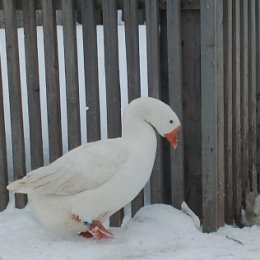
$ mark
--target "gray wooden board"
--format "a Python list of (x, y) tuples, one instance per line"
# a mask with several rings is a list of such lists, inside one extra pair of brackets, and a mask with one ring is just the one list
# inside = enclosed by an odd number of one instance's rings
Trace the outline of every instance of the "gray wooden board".
[[(174, 110), (178, 116), (183, 125), (183, 108), (182, 85), (182, 60), (181, 17), (181, 0), (174, 1), (168, 0), (167, 3), (167, 26), (168, 50), (168, 72), (169, 104)], [(171, 197), (172, 205), (180, 209), (181, 204), (184, 200), (184, 147), (183, 132), (182, 130), (178, 137), (179, 141), (178, 145), (177, 150), (173, 150), (172, 147), (170, 151), (171, 169)]]
[(251, 185), (251, 190), (256, 193), (257, 189), (256, 162), (256, 34), (255, 11), (255, 0), (248, 1), (249, 21), (248, 19), (249, 25), (249, 29), (248, 33), (249, 41), (249, 56), (248, 60), (249, 64), (248, 68), (249, 74), (249, 81), (248, 87), (249, 85), (248, 94), (248, 101), (249, 109), (248, 107), (249, 121), (249, 166)]
[(182, 28), (182, 74), (183, 116), (184, 155), (185, 189), (185, 200), (194, 212), (200, 217), (202, 217), (202, 193), (201, 144), (201, 75), (201, 57), (200, 16), (200, 12), (197, 10), (186, 10), (182, 12), (181, 20)]
[(82, 18), (83, 40), (84, 54), (85, 74), (86, 96), (86, 105), (90, 108), (87, 112), (87, 137), (88, 141), (95, 141), (100, 140), (101, 136), (100, 123), (100, 116), (99, 93), (98, 68), (97, 43), (96, 20), (96, 13), (94, 4), (94, 0), (81, 0), (81, 11), (85, 14)]
[[(6, 209), (9, 199), (9, 193), (6, 188), (6, 187), (8, 183), (7, 160), (6, 154), (5, 125), (4, 120), (3, 99), (3, 95), (2, 80), (1, 65), (0, 66), (0, 211), (2, 211)], [(0, 59), (0, 64), (1, 64), (1, 60)]]
[(41, 119), (40, 104), (40, 94), (38, 60), (37, 40), (36, 25), (36, 19), (35, 0), (24, 0), (23, 3), (24, 30), (25, 38), (24, 36), (25, 44), (26, 73), (27, 84), (28, 102), (29, 119), (30, 127), (30, 141), (31, 163), (31, 170), (35, 169), (43, 165), (43, 154), (42, 131)]
[(201, 3), (201, 64), (201, 77), (202, 82), (201, 86), (202, 108), (202, 177), (203, 191), (202, 195), (203, 201), (203, 230), (207, 232), (214, 231), (222, 224), (223, 214), (219, 209), (222, 205), (220, 199), (219, 192), (222, 192), (221, 181), (220, 169), (222, 166), (220, 163), (220, 153), (222, 149), (223, 142), (220, 138), (220, 135), (223, 131), (222, 112), (219, 107), (223, 93), (222, 89), (223, 85), (221, 81), (222, 71), (221, 73), (222, 63), (221, 46), (220, 42), (221, 38), (221, 26), (222, 19), (221, 12), (223, 9), (221, 1), (202, 0)]
[(241, 3), (241, 19), (240, 17), (241, 23), (241, 176), (243, 196), (243, 201), (245, 198), (245, 189), (248, 189), (248, 173), (249, 169), (248, 160), (248, 123), (249, 123), (248, 119), (249, 114), (248, 113), (248, 0), (243, 0)]
[(216, 56), (215, 60), (216, 66), (216, 74), (217, 96), (217, 163), (218, 189), (217, 193), (218, 197), (218, 227), (224, 226), (225, 220), (225, 185), (225, 174), (224, 169), (225, 171), (224, 159), (225, 161), (224, 152), (224, 53), (223, 48), (224, 50), (223, 41), (223, 1), (216, 0), (215, 8), (216, 8), (216, 40)]
[(67, 109), (68, 131), (68, 146), (69, 150), (75, 148), (81, 144), (81, 133), (80, 120), (79, 97), (79, 91), (78, 72), (77, 49), (76, 25), (74, 0), (62, 0), (62, 13), (63, 25), (64, 47), (65, 68), (66, 86)]
[(56, 21), (56, 17), (53, 5), (53, 0), (42, 0), (43, 20), (44, 41), (45, 57), (46, 79), (47, 104), (48, 112), (48, 121), (49, 141), (49, 145), (50, 163), (62, 155), (62, 142), (61, 131), (60, 98), (59, 82), (58, 63), (57, 36)]
[[(138, 19), (138, 8), (137, 1), (133, 0), (124, 0), (124, 10), (125, 32), (126, 49), (127, 61), (127, 71), (128, 93), (128, 101), (130, 102), (134, 99), (140, 97), (141, 93), (140, 84), (140, 71), (139, 48), (139, 42)], [(132, 216), (134, 216), (137, 211), (144, 205), (144, 194), (143, 189), (131, 203), (132, 211)]]
[[(116, 0), (102, 0), (104, 29), (105, 63), (106, 90), (107, 110), (107, 120), (108, 124), (107, 127), (108, 137), (112, 138), (121, 136), (121, 98), (120, 93), (119, 72), (118, 49), (118, 36), (117, 19)], [(113, 226), (120, 226), (122, 222), (123, 212), (122, 210), (113, 215), (110, 220), (110, 224)]]
[[(145, 3), (146, 27), (147, 47), (147, 59), (148, 81), (148, 95), (155, 98), (160, 99), (161, 96), (160, 91), (160, 57), (159, 34), (159, 6), (157, 0), (146, 0)], [(157, 137), (158, 141), (156, 157), (151, 178), (151, 203), (159, 203), (163, 201), (163, 178), (162, 174), (163, 170), (162, 159), (162, 141), (158, 135)]]
[(87, 112), (87, 127), (88, 141), (95, 141), (100, 140), (101, 136), (100, 129), (100, 119), (99, 96), (98, 69), (97, 43), (96, 15), (94, 1), (90, 0), (86, 1), (82, 0), (81, 3), (81, 9), (84, 14), (82, 21), (83, 36), (84, 58), (85, 68), (86, 100), (87, 106), (90, 108)]
[(256, 95), (257, 99), (256, 104), (257, 110), (256, 108), (257, 113), (256, 117), (257, 131), (257, 167), (258, 181), (257, 179), (258, 185), (258, 192), (260, 192), (260, 72), (260, 23), (260, 0), (256, 0)]
[(232, 9), (233, 13), (232, 25), (233, 23), (232, 30), (233, 39), (232, 46), (232, 64), (233, 62), (232, 79), (233, 82), (232, 87), (232, 93), (233, 98), (232, 103), (233, 116), (232, 125), (232, 146), (233, 154), (232, 152), (233, 160), (232, 158), (233, 166), (233, 217), (238, 224), (240, 222), (241, 206), (241, 130), (240, 109), (241, 105), (240, 101), (240, 84), (241, 86), (240, 77), (240, 0), (233, 0), (233, 5)]
[[(19, 65), (18, 42), (16, 22), (16, 14), (14, 2), (13, 0), (4, 0), (4, 10), (6, 34), (7, 57), (8, 79), (9, 89), (9, 93), (11, 116), (12, 138), (13, 162), (14, 175), (15, 179), (20, 179), (26, 174), (25, 158), (24, 135), (23, 127), (22, 110), (21, 94), (20, 71)], [(16, 194), (15, 199), (16, 207), (21, 208), (25, 206), (27, 202), (27, 197), (23, 194)]]
[(224, 153), (225, 161), (224, 159), (225, 167), (225, 222), (228, 224), (232, 224), (233, 220), (233, 189), (232, 166), (232, 1), (224, 1), (224, 17), (223, 21), (224, 33), (224, 111), (225, 115), (224, 120), (225, 129), (224, 138), (225, 148)]

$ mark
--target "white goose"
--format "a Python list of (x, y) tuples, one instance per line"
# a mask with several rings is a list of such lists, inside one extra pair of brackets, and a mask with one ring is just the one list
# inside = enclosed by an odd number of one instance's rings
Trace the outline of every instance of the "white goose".
[(11, 191), (19, 193), (27, 193), (36, 218), (42, 223), (53, 228), (59, 228), (77, 231), (85, 230), (79, 234), (87, 238), (92, 236), (96, 239), (108, 238), (114, 236), (101, 223), (132, 200), (146, 184), (150, 177), (154, 163), (157, 143), (155, 132), (153, 127), (176, 148), (177, 144), (177, 133), (180, 128), (180, 122), (177, 116), (169, 106), (155, 98), (143, 97), (130, 102), (124, 114), (122, 137), (94, 142), (85, 144), (72, 150), (49, 165), (32, 171), (22, 179), (12, 182), (7, 188)]

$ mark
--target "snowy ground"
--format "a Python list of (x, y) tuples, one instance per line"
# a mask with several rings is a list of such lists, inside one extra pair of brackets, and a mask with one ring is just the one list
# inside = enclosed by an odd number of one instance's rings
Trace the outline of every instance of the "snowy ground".
[(144, 260), (149, 259), (172, 260), (210, 260), (214, 259), (237, 260), (255, 260), (260, 259), (260, 227), (253, 227), (240, 229), (228, 226), (221, 229), (216, 233), (208, 234), (204, 234), (196, 228), (191, 218), (182, 212), (170, 206), (156, 204), (158, 205), (147, 206), (139, 211), (134, 219), (130, 220), (121, 228), (111, 228), (116, 238), (112, 240), (101, 241), (87, 240), (74, 233), (62, 233), (58, 231), (50, 230), (40, 225), (32, 216), (29, 207), (22, 210), (15, 209), (11, 204), (6, 211), (0, 214), (0, 260), (20, 260), (24, 259), (31, 260), (35, 259), (40, 260), (75, 260), (82, 259), (99, 260), (103, 259), (110, 260), (137, 259)]

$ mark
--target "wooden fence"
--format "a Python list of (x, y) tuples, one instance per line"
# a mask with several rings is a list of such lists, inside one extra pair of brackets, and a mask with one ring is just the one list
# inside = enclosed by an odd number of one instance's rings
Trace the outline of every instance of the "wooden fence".
[[(159, 98), (170, 104), (178, 114), (183, 124), (178, 150), (174, 151), (163, 141), (159, 141), (157, 157), (151, 180), (151, 203), (169, 203), (179, 208), (182, 201), (186, 201), (195, 213), (202, 219), (204, 231), (214, 231), (225, 222), (230, 224), (234, 219), (239, 223), (246, 196), (250, 191), (256, 194), (259, 184), (260, 116), (256, 114), (260, 109), (260, 73), (259, 34), (260, 26), (259, 15), (260, 11), (259, 0), (120, 0), (84, 0), (80, 1), (66, 0), (0, 0), (0, 9), (4, 9), (8, 73), (8, 83), (11, 114), (14, 179), (22, 178), (26, 173), (19, 62), (16, 20), (16, 10), (23, 10), (23, 16), (30, 132), (31, 152), (31, 169), (43, 166), (42, 128), (40, 114), (39, 76), (36, 34), (36, 10), (42, 10), (44, 37), (49, 138), (49, 157), (52, 162), (62, 154), (60, 99), (60, 87), (58, 65), (56, 22), (55, 9), (61, 9), (63, 14), (64, 53), (66, 77), (68, 129), (68, 144), (69, 150), (81, 144), (80, 129), (79, 91), (76, 38), (76, 20), (82, 22), (86, 88), (86, 105), (91, 108), (88, 113), (87, 124), (88, 142), (100, 139), (100, 123), (97, 45), (97, 19), (104, 24), (105, 68), (107, 101), (108, 138), (116, 137), (121, 134), (121, 115), (119, 71), (117, 10), (122, 8), (124, 16), (129, 101), (140, 96), (140, 68), (138, 24), (142, 15), (146, 26), (147, 50), (148, 95)], [(8, 181), (2, 87), (2, 79), (0, 82), (0, 209), (4, 210), (8, 202), (8, 193), (5, 188)], [(132, 215), (145, 204), (143, 190), (132, 203)], [(111, 225), (120, 226), (123, 215), (123, 210), (111, 217)], [(16, 194), (16, 206), (21, 209), (26, 203), (26, 195)]]

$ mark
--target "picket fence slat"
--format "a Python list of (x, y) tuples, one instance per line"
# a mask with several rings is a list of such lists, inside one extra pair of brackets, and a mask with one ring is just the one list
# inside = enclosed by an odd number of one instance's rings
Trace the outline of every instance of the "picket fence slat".
[(257, 130), (256, 128), (257, 134), (257, 153), (257, 159), (256, 157), (257, 163), (257, 178), (258, 192), (260, 192), (260, 113), (260, 72), (259, 74), (260, 68), (260, 0), (256, 0), (256, 11), (255, 9), (256, 15), (256, 99), (257, 97), (256, 104), (256, 112), (257, 110), (256, 119)]
[(232, 48), (232, 61), (233, 65), (232, 78), (233, 83), (232, 88), (232, 93), (233, 98), (232, 103), (233, 116), (232, 125), (232, 140), (233, 160), (232, 158), (233, 166), (233, 217), (238, 224), (240, 220), (241, 204), (242, 200), (241, 195), (241, 141), (241, 130), (240, 109), (241, 105), (240, 88), (241, 83), (240, 78), (240, 0), (233, 0), (233, 6), (232, 35), (233, 39)]
[[(160, 57), (159, 34), (159, 4), (157, 0), (146, 0), (145, 3), (146, 28), (147, 46), (147, 60), (148, 82), (148, 96), (160, 99)], [(160, 173), (163, 171), (162, 162), (162, 142), (159, 136), (157, 136), (158, 142), (157, 148), (156, 157), (151, 178), (151, 203), (158, 203), (163, 202), (163, 177)]]
[(248, 125), (249, 121), (248, 106), (248, 1), (242, 1), (241, 10), (241, 172), (242, 190), (248, 189), (248, 176), (249, 168), (248, 155), (249, 157), (248, 150)]
[(36, 21), (36, 17), (35, 0), (23, 0), (23, 15), (24, 19), (23, 22), (24, 26), (25, 42), (25, 48), (26, 70), (28, 101), (29, 120), (30, 126), (30, 141), (31, 163), (31, 170), (35, 169), (43, 165), (43, 152), (42, 129), (41, 121), (40, 102), (40, 97), (39, 74), (38, 55), (37, 42)]
[[(107, 128), (108, 138), (112, 138), (116, 137), (121, 136), (121, 98), (120, 94), (119, 71), (118, 48), (118, 38), (117, 17), (116, 0), (102, 0), (103, 13), (104, 33), (105, 59), (105, 66), (106, 88), (107, 112)], [(121, 226), (123, 215), (123, 209), (111, 216), (110, 223), (113, 226)]]
[[(9, 96), (10, 104), (11, 115), (12, 137), (13, 163), (14, 175), (15, 179), (20, 179), (26, 174), (25, 157), (24, 132), (23, 128), (22, 107), (21, 94), (20, 71), (19, 64), (18, 41), (16, 21), (15, 0), (4, 0), (4, 12), (5, 20), (7, 53), (8, 69)], [(23, 194), (15, 194), (15, 203), (17, 208), (22, 208), (26, 205), (27, 201), (27, 196)]]
[[(183, 122), (183, 109), (182, 86), (182, 60), (181, 17), (181, 0), (173, 1), (167, 0), (167, 27), (168, 43), (167, 41), (168, 49), (168, 75), (169, 97), (169, 104), (174, 110), (178, 116), (181, 122)], [(183, 133), (182, 130), (178, 137), (179, 141), (178, 148), (175, 152), (171, 147), (170, 153), (171, 167), (171, 195), (172, 205), (178, 208), (180, 208), (182, 202), (185, 200), (184, 195), (184, 146)]]
[(83, 40), (84, 53), (85, 75), (86, 83), (85, 81), (86, 89), (86, 105), (90, 108), (87, 112), (87, 141), (96, 141), (101, 139), (100, 120), (99, 92), (98, 69), (97, 43), (96, 18), (96, 13), (95, 9), (94, 0), (81, 0), (81, 12), (84, 14), (82, 18)]
[(68, 149), (70, 150), (80, 145), (81, 143), (80, 113), (79, 102), (79, 91), (78, 72), (77, 49), (76, 26), (74, 0), (62, 0), (62, 14), (63, 26), (64, 46), (65, 68), (66, 86), (67, 108), (68, 130)]
[[(127, 64), (128, 72), (127, 70), (128, 93), (128, 101), (130, 102), (134, 99), (138, 98), (141, 94), (140, 79), (140, 71), (139, 48), (139, 41), (138, 18), (138, 6), (137, 1), (133, 0), (124, 0), (124, 8), (125, 30), (126, 50), (127, 60)], [(144, 192), (143, 189), (131, 203), (132, 213), (133, 217), (137, 211), (144, 205)]]
[(255, 193), (257, 192), (257, 188), (256, 157), (256, 32), (255, 9), (255, 0), (248, 1), (248, 18), (249, 16), (248, 22), (250, 26), (248, 26), (249, 30), (248, 31), (249, 52), (248, 65), (248, 74), (249, 79), (248, 86), (249, 86), (248, 91), (249, 101), (248, 99), (249, 128), (249, 170), (250, 174), (251, 190)]
[(8, 183), (7, 160), (6, 149), (6, 142), (5, 137), (6, 139), (5, 132), (4, 116), (3, 95), (2, 79), (1, 56), (0, 59), (0, 211), (2, 211), (6, 209), (9, 199), (9, 193), (6, 188), (6, 187)]
[(233, 220), (233, 193), (232, 162), (232, 118), (233, 114), (232, 107), (232, 68), (232, 7), (232, 0), (230, 1), (224, 1), (224, 17), (223, 21), (224, 29), (224, 92), (225, 90), (224, 99), (224, 119), (225, 131), (224, 135), (225, 141), (225, 148), (224, 152), (225, 164), (225, 222), (228, 224), (232, 224)]
[(49, 154), (50, 162), (52, 162), (62, 155), (61, 128), (60, 101), (59, 79), (58, 64), (57, 37), (56, 20), (56, 16), (53, 4), (53, 0), (42, 0), (43, 25), (44, 37), (45, 60), (46, 86), (47, 98), (48, 118)]

